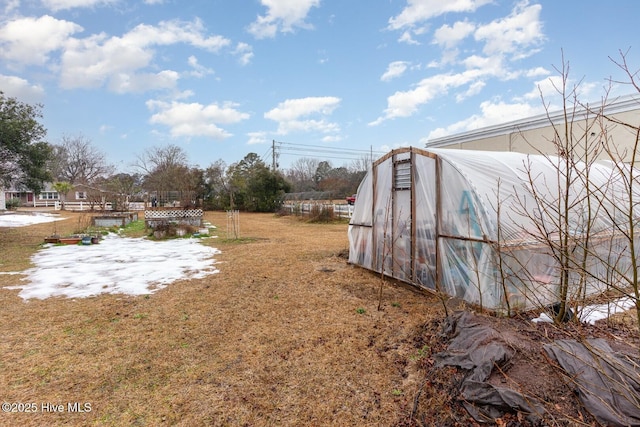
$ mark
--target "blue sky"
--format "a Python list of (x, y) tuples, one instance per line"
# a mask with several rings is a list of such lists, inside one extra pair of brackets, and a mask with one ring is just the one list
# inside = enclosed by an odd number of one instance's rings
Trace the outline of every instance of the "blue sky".
[[(543, 113), (538, 87), (553, 110), (561, 105), (551, 83), (558, 83), (563, 54), (570, 67), (571, 84), (578, 84), (582, 101), (597, 102), (604, 96), (609, 77), (624, 81), (624, 75), (609, 58), (619, 59), (623, 50), (632, 69), (640, 69), (637, 23), (640, 1), (553, 0), (525, 1), (481, 0), (139, 0), (0, 0), (0, 91), (23, 102), (43, 104), (43, 120), (49, 142), (60, 143), (63, 136), (83, 136), (99, 148), (120, 171), (130, 171), (135, 158), (150, 147), (174, 144), (185, 149), (192, 164), (203, 168), (220, 159), (231, 165), (253, 151), (271, 163), (272, 140), (278, 141), (279, 165), (286, 169), (302, 156), (328, 160), (335, 166), (346, 166), (367, 151), (381, 153), (404, 145), (422, 146), (430, 138), (453, 134)], [(610, 92), (614, 97), (630, 93), (629, 86), (615, 85)]]

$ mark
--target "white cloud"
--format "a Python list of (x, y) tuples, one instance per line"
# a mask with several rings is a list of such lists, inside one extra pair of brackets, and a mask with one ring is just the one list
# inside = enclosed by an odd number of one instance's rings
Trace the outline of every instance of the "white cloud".
[(385, 120), (401, 117), (408, 117), (412, 115), (417, 111), (419, 106), (429, 102), (437, 96), (445, 94), (449, 89), (458, 87), (472, 83), (482, 74), (475, 70), (470, 70), (462, 73), (454, 74), (445, 74), (437, 75), (424, 79), (417, 84), (416, 88), (408, 91), (399, 91), (388, 97), (387, 101), (388, 106), (385, 110), (385, 115), (368, 124), (372, 126), (378, 125)]
[(41, 0), (42, 4), (47, 8), (53, 11), (57, 11), (70, 9), (75, 8), (87, 8), (91, 7), (107, 5), (112, 4), (117, 2), (119, 0)]
[(190, 75), (200, 78), (205, 77), (203, 76), (214, 74), (214, 70), (210, 69), (199, 64), (197, 57), (190, 55), (187, 61), (189, 65), (193, 70)]
[(551, 72), (543, 67), (536, 67), (536, 68), (528, 70), (526, 70), (525, 75), (528, 77), (530, 77), (547, 76), (551, 74)]
[[(454, 67), (464, 67), (464, 71), (452, 71), (428, 77), (417, 83), (413, 89), (397, 92), (387, 98), (387, 107), (382, 115), (368, 125), (377, 125), (386, 120), (401, 117), (408, 117), (416, 113), (422, 105), (432, 102), (436, 97), (445, 96), (452, 90), (456, 90), (455, 98), (458, 102), (478, 94), (486, 86), (488, 78), (496, 78), (504, 81), (522, 77), (528, 73), (544, 75), (544, 69), (526, 70), (514, 70), (511, 65), (517, 60), (531, 55), (544, 40), (540, 18), (541, 5), (529, 5), (528, 1), (524, 0), (517, 4), (508, 16), (483, 25), (462, 21), (440, 27), (434, 34), (433, 43), (443, 49), (441, 61), (432, 61), (428, 66), (435, 67), (443, 67), (447, 65)], [(472, 12), (489, 1), (458, 0), (447, 2), (436, 0), (409, 0), (408, 6), (402, 13), (391, 20), (389, 28), (412, 31), (415, 25), (440, 14), (454, 12)], [(467, 58), (457, 59), (460, 51), (469, 52)]]
[(323, 120), (316, 120), (310, 119), (308, 120), (292, 120), (279, 122), (278, 130), (277, 133), (281, 135), (286, 135), (295, 132), (311, 132), (332, 133), (339, 132), (340, 128), (337, 124)]
[(434, 38), (433, 43), (441, 46), (445, 48), (450, 49), (456, 46), (460, 42), (473, 33), (475, 29), (475, 25), (466, 21), (455, 22), (454, 26), (445, 25), (437, 29), (434, 33)]
[(327, 121), (323, 117), (319, 120), (315, 119), (301, 119), (310, 116), (328, 116), (338, 107), (341, 101), (338, 97), (308, 97), (307, 98), (293, 99), (286, 100), (273, 109), (264, 114), (265, 118), (278, 122), (278, 134), (283, 135), (293, 132), (309, 132), (318, 131), (324, 133), (332, 133), (339, 132), (340, 128), (337, 124)]
[(222, 106), (215, 104), (204, 105), (197, 103), (166, 102), (154, 100), (149, 100), (146, 105), (151, 111), (158, 111), (150, 117), (150, 123), (168, 126), (172, 137), (195, 137), (202, 136), (217, 139), (223, 139), (233, 135), (216, 125), (218, 124), (233, 124), (249, 118), (249, 114), (238, 111), (235, 104), (229, 103)]
[(486, 85), (487, 84), (483, 81), (477, 81), (471, 84), (470, 83), (468, 90), (465, 92), (457, 95), (456, 98), (456, 102), (461, 102), (470, 97), (479, 94)]
[(525, 57), (534, 52), (531, 48), (544, 40), (544, 36), (542, 32), (542, 24), (540, 20), (540, 13), (542, 8), (540, 4), (528, 5), (527, 0), (518, 4), (512, 13), (507, 17), (496, 20), (486, 25), (480, 26), (475, 33), (476, 40), (485, 42), (483, 52), (488, 55), (496, 55), (515, 54), (517, 58)]
[(106, 82), (110, 89), (119, 92), (138, 92), (155, 89), (173, 88), (179, 76), (177, 72), (169, 70), (153, 73), (140, 73), (140, 70), (150, 67), (155, 56), (154, 47), (160, 45), (169, 45), (184, 43), (213, 52), (217, 52), (224, 47), (230, 44), (229, 40), (220, 36), (205, 36), (202, 22), (197, 19), (191, 22), (175, 21), (160, 22), (156, 27), (142, 24), (120, 37), (108, 37), (104, 34), (94, 35), (84, 39), (70, 39), (66, 45), (67, 49), (62, 56), (62, 67), (60, 83), (63, 88), (89, 88), (102, 87)]
[[(575, 91), (575, 95), (579, 99), (597, 99), (597, 92), (601, 89), (601, 85), (596, 82), (578, 82), (569, 77), (564, 83), (561, 75), (551, 75), (546, 78), (534, 82), (532, 90), (517, 98), (518, 101), (542, 103), (548, 106), (549, 111), (561, 111), (564, 102), (562, 96), (563, 84), (566, 85), (567, 92)], [(573, 96), (568, 94), (567, 105), (572, 106), (574, 101)]]
[(491, 56), (483, 56), (471, 55), (463, 60), (461, 63), (467, 70), (481, 70), (484, 75), (506, 78), (509, 74), (509, 69), (505, 62), (503, 57), (499, 55)]
[(457, 58), (459, 54), (459, 49), (448, 49), (443, 51), (442, 56), (439, 61), (431, 61), (428, 65), (429, 68), (438, 68), (442, 67), (446, 65), (453, 65), (457, 63)]
[(419, 45), (420, 43), (414, 39), (413, 40), (412, 32), (407, 30), (403, 32), (401, 36), (399, 37), (398, 41), (401, 42), (414, 45)]
[(259, 39), (275, 37), (278, 31), (285, 33), (294, 31), (294, 28), (310, 29), (312, 26), (304, 21), (312, 7), (319, 7), (320, 0), (261, 0), (261, 4), (268, 8), (266, 15), (257, 17), (256, 21), (249, 25), (247, 31)]
[(308, 98), (292, 99), (286, 100), (265, 114), (265, 118), (277, 121), (292, 120), (315, 113), (319, 113), (324, 115), (331, 114), (338, 106), (341, 100), (336, 97), (306, 97)]
[(171, 100), (187, 99), (193, 96), (194, 96), (194, 92), (191, 90), (183, 90), (185, 91), (176, 92), (172, 92)]
[(562, 88), (563, 83), (562, 81), (562, 77), (558, 75), (552, 75), (547, 78), (534, 82), (532, 90), (524, 94), (521, 98), (528, 101), (533, 100), (540, 101), (541, 92), (547, 98), (553, 97), (558, 95), (558, 91)]
[(171, 45), (179, 43), (184, 43), (216, 53), (222, 48), (228, 46), (231, 42), (227, 39), (221, 36), (205, 36), (204, 32), (205, 30), (203, 23), (199, 18), (192, 21), (182, 21), (178, 20), (168, 21), (162, 21), (156, 26), (141, 24), (136, 27), (122, 38), (123, 41), (142, 47), (158, 45)]
[(269, 142), (271, 141), (267, 139), (267, 135), (266, 132), (261, 131), (259, 132), (250, 132), (246, 135), (250, 138), (249, 139), (247, 143), (249, 145), (264, 144)]
[(41, 101), (45, 92), (42, 86), (31, 84), (26, 80), (20, 77), (3, 75), (0, 74), (0, 87), (6, 96), (16, 98), (23, 102), (30, 103), (37, 103)]
[(16, 19), (5, 23), (0, 29), (0, 57), (7, 62), (14, 63), (18, 65), (44, 65), (48, 62), (50, 54), (54, 51), (62, 49), (69, 37), (75, 33), (83, 31), (81, 26), (69, 21), (62, 20), (47, 15), (37, 18), (28, 17)]
[[(480, 113), (445, 127), (438, 128), (430, 132), (427, 138), (421, 141), (426, 143), (428, 140), (463, 132), (474, 130), (515, 120), (523, 119), (545, 113), (545, 107), (549, 112), (559, 111), (562, 107), (562, 97), (558, 92), (562, 87), (563, 82), (561, 76), (550, 76), (550, 77), (534, 82), (532, 90), (519, 97), (514, 98), (511, 102), (497, 101), (485, 101), (480, 104)], [(597, 84), (583, 84), (576, 88), (578, 98), (587, 100)], [(538, 68), (530, 71), (532, 75), (548, 73), (543, 69)], [(576, 82), (570, 79), (566, 83), (572, 90)], [(480, 82), (470, 85), (470, 91)], [(544, 98), (544, 105), (540, 99), (541, 91)]]
[(175, 71), (166, 70), (156, 73), (146, 73), (132, 74), (122, 73), (113, 75), (109, 81), (108, 89), (113, 92), (121, 94), (128, 93), (142, 93), (149, 90), (166, 89), (171, 89), (176, 87), (179, 76)]
[(388, 65), (387, 69), (383, 75), (381, 76), (380, 80), (385, 81), (389, 81), (395, 78), (402, 76), (407, 69), (411, 63), (404, 61), (394, 61)]
[(388, 29), (396, 30), (414, 26), (418, 23), (422, 22), (446, 13), (457, 12), (465, 12), (470, 13), (475, 11), (480, 7), (493, 1), (494, 0), (450, 0), (446, 1), (438, 0), (408, 0), (407, 5), (400, 14), (389, 19)]
[(343, 138), (338, 135), (328, 135), (321, 138), (322, 142), (329, 143), (340, 142)]
[(83, 39), (76, 39), (68, 41), (67, 48), (62, 57), (62, 68), (60, 78), (60, 85), (65, 89), (78, 88), (94, 88), (102, 86), (111, 79), (122, 80), (124, 76), (129, 76), (139, 69), (147, 67), (153, 58), (153, 52), (138, 44), (127, 42), (125, 38), (112, 37), (108, 39), (103, 33)]
[(241, 42), (237, 44), (237, 45), (233, 52), (233, 53), (239, 57), (238, 61), (242, 65), (248, 65), (251, 61), (254, 55), (252, 47), (246, 43)]
[[(143, 71), (157, 65), (152, 63), (156, 56), (154, 47), (183, 43), (215, 53), (230, 44), (230, 40), (218, 35), (208, 36), (201, 21), (197, 19), (189, 22), (177, 21), (163, 21), (156, 26), (140, 24), (121, 37), (110, 37), (103, 33), (91, 35), (85, 38), (73, 38), (74, 34), (83, 31), (82, 27), (72, 22), (57, 19), (50, 16), (43, 16), (39, 18), (20, 18), (9, 22), (0, 27), (0, 57), (15, 68), (27, 65), (47, 66), (59, 72), (60, 85), (64, 88), (95, 88), (105, 86), (116, 93), (137, 92), (158, 89), (174, 89), (179, 78), (178, 72), (171, 70)], [(192, 60), (191, 65), (201, 75), (211, 73), (207, 68), (197, 66)], [(53, 51), (61, 51), (60, 64), (55, 64), (51, 58)], [(252, 54), (247, 44), (240, 47), (245, 57), (249, 59)]]
[(503, 123), (506, 121), (516, 120), (533, 116), (543, 112), (541, 105), (535, 107), (528, 103), (512, 103), (485, 101), (480, 104), (481, 114), (472, 116), (464, 120), (452, 124), (444, 128), (438, 128), (434, 130), (428, 135), (427, 140), (441, 137), (462, 132), (474, 130), (489, 126)]

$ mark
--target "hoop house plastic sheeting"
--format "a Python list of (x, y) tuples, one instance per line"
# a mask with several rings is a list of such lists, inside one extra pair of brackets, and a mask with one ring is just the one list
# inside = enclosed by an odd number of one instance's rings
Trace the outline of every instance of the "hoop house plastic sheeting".
[[(350, 263), (432, 290), (437, 290), (491, 310), (499, 311), (528, 309), (557, 302), (560, 282), (568, 283), (569, 294), (588, 295), (605, 291), (609, 284), (632, 278), (629, 238), (625, 234), (630, 225), (629, 200), (640, 200), (640, 194), (630, 194), (628, 169), (604, 162), (593, 164), (588, 168), (580, 164), (567, 166), (563, 159), (538, 155), (446, 149), (423, 150), (411, 147), (394, 150), (375, 162), (361, 183), (349, 228)], [(558, 242), (565, 237), (572, 251), (572, 261), (582, 268), (560, 279)], [(632, 212), (631, 218), (640, 218), (639, 212)]]

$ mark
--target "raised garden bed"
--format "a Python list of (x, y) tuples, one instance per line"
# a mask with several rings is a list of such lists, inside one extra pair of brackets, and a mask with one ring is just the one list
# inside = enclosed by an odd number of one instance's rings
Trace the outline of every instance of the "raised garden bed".
[(113, 226), (124, 227), (130, 223), (138, 220), (138, 212), (117, 212), (115, 213), (109, 213), (98, 215), (93, 217), (93, 225), (97, 227), (104, 227), (108, 228)]
[(61, 244), (66, 244), (70, 245), (77, 244), (81, 242), (85, 245), (98, 244), (100, 240), (100, 236), (82, 235), (72, 236), (66, 237), (54, 236), (44, 237), (44, 243)]
[(80, 236), (74, 236), (70, 237), (63, 237), (59, 238), (59, 243), (64, 244), (70, 244), (68, 245), (78, 244), (81, 240), (82, 242), (82, 237)]
[(164, 208), (155, 208), (157, 209), (145, 210), (145, 226), (155, 229), (160, 226), (170, 223), (181, 225), (188, 225), (196, 227), (200, 227), (202, 224), (203, 213), (202, 209), (186, 209)]

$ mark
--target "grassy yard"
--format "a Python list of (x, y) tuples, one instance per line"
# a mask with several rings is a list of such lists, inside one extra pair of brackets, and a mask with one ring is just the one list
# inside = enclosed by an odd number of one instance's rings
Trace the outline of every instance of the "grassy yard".
[[(0, 274), (0, 324), (2, 329), (0, 383), (3, 402), (36, 403), (37, 413), (0, 413), (0, 425), (298, 425), (393, 425), (403, 418), (417, 389), (417, 363), (410, 357), (417, 352), (412, 337), (421, 324), (441, 314), (437, 300), (402, 286), (384, 286), (383, 310), (377, 311), (379, 278), (346, 263), (347, 224), (309, 224), (297, 219), (266, 214), (240, 214), (240, 240), (226, 236), (226, 213), (206, 213), (206, 219), (218, 227), (218, 237), (202, 241), (223, 251), (216, 258), (221, 273), (203, 279), (179, 281), (154, 294), (145, 296), (107, 295), (83, 299), (20, 300), (18, 291), (3, 289), (23, 279), (20, 275)], [(55, 228), (58, 234), (71, 233), (87, 221), (87, 214), (63, 213), (70, 218), (61, 222), (0, 230), (0, 271), (11, 272), (29, 268), (29, 257)], [(66, 405), (77, 402), (91, 411), (70, 413)], [(62, 404), (64, 412), (52, 412)]]

